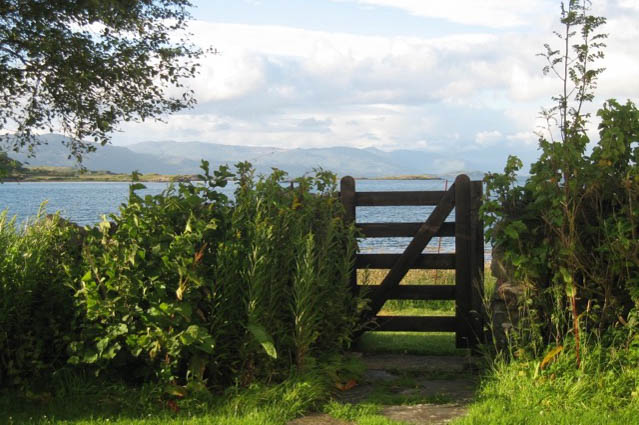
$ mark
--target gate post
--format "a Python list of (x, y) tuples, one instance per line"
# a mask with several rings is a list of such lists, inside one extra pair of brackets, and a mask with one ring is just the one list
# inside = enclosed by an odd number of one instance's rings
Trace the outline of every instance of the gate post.
[(472, 255), (471, 260), (472, 304), (472, 336), (471, 345), (474, 346), (485, 342), (484, 323), (486, 315), (484, 302), (483, 298), (484, 294), (484, 233), (483, 222), (480, 217), (480, 208), (482, 204), (483, 192), (483, 186), (482, 181), (473, 181), (470, 188), (471, 208), (470, 206), (471, 226), (471, 249)]
[[(340, 182), (340, 199), (345, 211), (344, 220), (346, 224), (354, 224), (356, 221), (356, 200), (355, 198), (356, 194), (355, 181), (353, 177), (349, 176), (344, 176)], [(357, 274), (357, 268), (354, 266), (350, 278), (350, 284), (352, 293), (356, 295), (358, 293)]]
[(455, 230), (456, 282), (456, 347), (461, 348), (470, 348), (473, 344), (471, 321), (472, 295), (472, 278), (471, 267), (472, 263), (471, 234), (471, 211), (470, 180), (468, 176), (462, 174), (457, 177), (455, 181)]

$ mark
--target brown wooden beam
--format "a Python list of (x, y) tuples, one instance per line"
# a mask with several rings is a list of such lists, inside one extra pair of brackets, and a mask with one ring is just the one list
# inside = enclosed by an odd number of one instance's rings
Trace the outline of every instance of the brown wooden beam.
[[(345, 211), (344, 219), (347, 224), (352, 224), (356, 222), (356, 210), (355, 203), (356, 191), (354, 178), (350, 176), (346, 176), (341, 179), (340, 186), (340, 199)], [(354, 266), (349, 279), (351, 289), (355, 295), (358, 293), (357, 274), (357, 270)]]
[(456, 266), (456, 321), (457, 325), (456, 338), (456, 346), (459, 348), (468, 348), (471, 344), (471, 317), (470, 313), (472, 306), (472, 302), (471, 243), (470, 184), (469, 176), (461, 175), (455, 179), (455, 210), (456, 232), (455, 240)]
[(450, 316), (377, 316), (375, 319), (378, 327), (371, 326), (369, 330), (376, 331), (395, 331), (418, 332), (455, 332), (456, 326), (456, 321), (454, 317)]
[[(413, 237), (419, 229), (423, 222), (418, 222), (414, 223), (357, 223), (356, 227), (360, 230), (364, 237), (372, 238), (391, 237)], [(445, 222), (434, 236), (439, 237), (455, 237), (455, 222)]]
[[(417, 256), (414, 262), (410, 264), (410, 268), (419, 269), (455, 269), (455, 254), (421, 254)], [(363, 269), (363, 268), (380, 269), (391, 269), (403, 254), (358, 254), (356, 258), (356, 268)]]
[(484, 323), (486, 316), (483, 297), (484, 291), (484, 229), (479, 210), (482, 204), (483, 192), (483, 188), (482, 181), (471, 181), (470, 203), (471, 229), (471, 281), (472, 285), (471, 302), (471, 315), (472, 313), (470, 346), (473, 348), (479, 344), (485, 342), (484, 327)]
[(446, 191), (395, 191), (391, 192), (356, 192), (356, 206), (433, 206), (438, 204), (441, 199), (445, 196)]

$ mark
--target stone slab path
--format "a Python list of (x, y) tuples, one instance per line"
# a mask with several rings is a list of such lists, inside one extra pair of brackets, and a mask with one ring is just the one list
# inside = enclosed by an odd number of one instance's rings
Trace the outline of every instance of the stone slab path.
[[(399, 400), (396, 405), (388, 405), (381, 410), (380, 414), (390, 419), (413, 425), (436, 425), (445, 424), (466, 413), (467, 406), (473, 398), (478, 382), (478, 368), (475, 359), (468, 357), (423, 356), (395, 354), (368, 354), (360, 357), (367, 369), (358, 386), (335, 395), (339, 402), (358, 404), (381, 395), (391, 400)], [(289, 425), (356, 425), (355, 423), (336, 419), (324, 414), (312, 414), (289, 422)]]

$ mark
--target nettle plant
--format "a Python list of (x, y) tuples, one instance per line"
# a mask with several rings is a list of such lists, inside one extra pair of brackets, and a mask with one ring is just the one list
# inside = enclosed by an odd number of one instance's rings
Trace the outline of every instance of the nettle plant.
[[(294, 366), (299, 369), (313, 364), (315, 358), (337, 352), (347, 345), (358, 315), (356, 299), (350, 294), (348, 282), (355, 248), (355, 229), (343, 220), (343, 209), (336, 195), (336, 176), (321, 170), (312, 176), (295, 179), (293, 189), (285, 181), (286, 174), (276, 170), (269, 176), (256, 178), (249, 163), (238, 164), (236, 175), (223, 166), (211, 176), (205, 162), (202, 183), (179, 183), (159, 195), (142, 198), (135, 193), (142, 185), (132, 184), (129, 202), (121, 207), (120, 214), (90, 230), (85, 241), (82, 266), (85, 272), (77, 287), (76, 298), (85, 318), (81, 338), (71, 345), (73, 363), (93, 364), (99, 370), (125, 372), (129, 377), (156, 378), (169, 385), (171, 392), (181, 392), (187, 386), (223, 388), (229, 385), (247, 385), (257, 379), (268, 380), (286, 376)], [(236, 184), (234, 198), (230, 199), (219, 191), (233, 176)]]
[(597, 32), (606, 19), (589, 15), (589, 2), (572, 0), (566, 6), (562, 5), (561, 20), (564, 31), (555, 33), (563, 46), (556, 50), (548, 44), (541, 55), (548, 61), (543, 73), (556, 75), (562, 84), (561, 93), (553, 98), (554, 106), (541, 112), (548, 125), (539, 134), (540, 158), (531, 166), (530, 176), (522, 186), (517, 184), (516, 177), (523, 164), (517, 157), (510, 157), (503, 174), (487, 174), (487, 197), (483, 208), (484, 218), (490, 229), (487, 233), (493, 244), (503, 250), (506, 263), (512, 266), (513, 278), (526, 286), (527, 293), (521, 305), (528, 313), (522, 325), (524, 342), (540, 348), (551, 342), (559, 344), (568, 340), (575, 344), (578, 365), (580, 332), (604, 335), (610, 328), (621, 324), (637, 328), (637, 306), (639, 302), (639, 244), (637, 239), (639, 180), (639, 112), (632, 102), (622, 104), (610, 99), (596, 112), (599, 119), (599, 139), (594, 145), (586, 132), (591, 115), (584, 108), (593, 100), (597, 79), (604, 69), (593, 66), (597, 60), (603, 58), (606, 35)]

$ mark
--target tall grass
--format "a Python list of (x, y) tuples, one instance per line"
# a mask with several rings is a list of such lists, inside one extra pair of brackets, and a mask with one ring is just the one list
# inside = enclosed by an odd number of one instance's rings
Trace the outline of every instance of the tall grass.
[(19, 227), (14, 218), (10, 219), (5, 211), (0, 214), (0, 387), (17, 386), (37, 386), (55, 370), (65, 365), (67, 358), (66, 347), (70, 340), (75, 337), (74, 326), (73, 290), (66, 285), (67, 273), (73, 273), (73, 265), (80, 252), (76, 230), (62, 221), (57, 215), (47, 217), (42, 207), (36, 218)]

